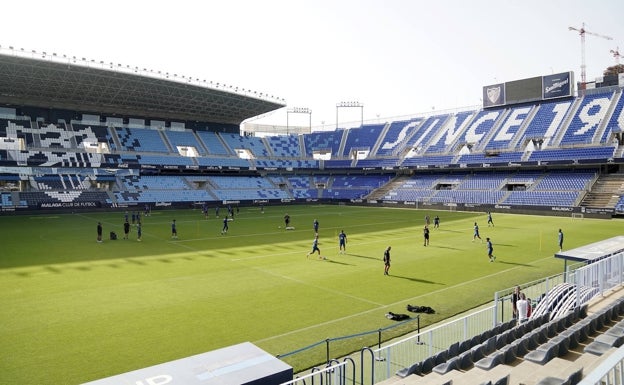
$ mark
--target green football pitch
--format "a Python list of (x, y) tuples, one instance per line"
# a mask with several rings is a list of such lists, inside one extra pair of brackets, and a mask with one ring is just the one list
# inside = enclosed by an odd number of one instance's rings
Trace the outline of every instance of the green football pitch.
[[(491, 301), (495, 291), (563, 272), (563, 261), (552, 256), (558, 251), (557, 229), (564, 229), (566, 250), (621, 234), (622, 221), (502, 214), (494, 213), (494, 227), (488, 227), (485, 213), (474, 213), (330, 205), (266, 206), (263, 214), (258, 207), (242, 207), (229, 224), (229, 233), (222, 235), (224, 208), (218, 220), (213, 209), (205, 219), (200, 210), (159, 210), (142, 219), (143, 241), (137, 241), (136, 227), (132, 227), (128, 241), (123, 239), (124, 211), (89, 213), (0, 216), (2, 243), (0, 263), (0, 384), (78, 384), (248, 341), (277, 356), (324, 340), (387, 327), (394, 323), (384, 317), (387, 312), (405, 312), (406, 304), (431, 306), (437, 313), (421, 317), (421, 327), (444, 319)], [(288, 361), (298, 372), (324, 360), (324, 352), (292, 355)], [(344, 342), (331, 353), (334, 358), (376, 343), (376, 336)], [(431, 229), (430, 246), (424, 247), (422, 233), (425, 215), (441, 217), (440, 229)], [(314, 218), (319, 220), (319, 244), (323, 258), (305, 256), (312, 248)], [(392, 246), (392, 264), (389, 277), (383, 275), (382, 255), (386, 247)], [(385, 334), (384, 338), (396, 337), (414, 330), (409, 322)], [(497, 259), (493, 264), (488, 261), (484, 238), (491, 237)], [(337, 235), (343, 229), (348, 237), (346, 254), (339, 254)], [(96, 222), (103, 223), (104, 242), (96, 243)], [(480, 224), (482, 241), (473, 242), (473, 222)], [(283, 216), (288, 212), (294, 230), (285, 230)], [(177, 222), (178, 239), (171, 239), (171, 220)], [(115, 231), (120, 239), (109, 241), (108, 232)]]

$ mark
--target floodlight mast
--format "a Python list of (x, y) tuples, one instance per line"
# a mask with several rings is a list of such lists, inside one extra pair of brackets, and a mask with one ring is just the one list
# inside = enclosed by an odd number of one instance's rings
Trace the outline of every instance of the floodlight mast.
[(599, 34), (588, 31), (585, 28), (585, 24), (583, 21), (581, 28), (569, 27), (569, 31), (578, 31), (581, 38), (581, 53), (582, 57), (581, 68), (581, 74), (582, 92), (583, 96), (585, 92), (586, 76), (586, 71), (585, 48), (585, 34), (588, 34), (594, 36), (603, 38), (609, 40), (613, 40), (612, 37)]

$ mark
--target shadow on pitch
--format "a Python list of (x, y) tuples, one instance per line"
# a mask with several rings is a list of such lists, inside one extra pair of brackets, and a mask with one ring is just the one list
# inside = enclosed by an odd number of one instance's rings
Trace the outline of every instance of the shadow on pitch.
[(534, 266), (530, 264), (512, 262), (503, 260), (499, 260), (498, 257), (494, 263), (511, 265), (515, 266), (532, 267)]
[(463, 249), (452, 247), (446, 246), (432, 245), (428, 245), (430, 246), (425, 246), (427, 247), (438, 248), (454, 250), (463, 250)]
[(344, 255), (351, 256), (359, 258), (363, 258), (377, 260), (381, 260), (381, 258), (372, 257), (368, 256), (361, 255), (349, 253), (347, 253)]
[(345, 263), (346, 262), (341, 262), (330, 259), (324, 259), (326, 260), (320, 259), (316, 259), (320, 262), (323, 262), (336, 264), (348, 266), (353, 266), (353, 264)]
[(436, 282), (422, 279), (397, 275), (391, 273), (387, 276), (391, 277), (408, 280), (413, 282), (417, 282), (421, 283), (439, 285), (443, 285), (443, 284)]

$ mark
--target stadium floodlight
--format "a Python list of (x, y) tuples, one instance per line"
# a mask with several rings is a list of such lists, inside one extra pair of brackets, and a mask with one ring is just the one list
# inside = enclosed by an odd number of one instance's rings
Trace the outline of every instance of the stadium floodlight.
[(291, 113), (302, 114), (308, 114), (309, 118), (309, 125), (308, 129), (309, 129), (311, 133), (311, 119), (312, 111), (310, 108), (304, 107), (295, 107), (287, 109), (287, 115), (286, 113), (287, 118), (286, 125), (286, 135), (290, 134), (289, 133), (289, 116)]
[(364, 125), (363, 124), (363, 113), (364, 105), (358, 101), (344, 101), (336, 104), (336, 129), (338, 129), (339, 119), (339, 112), (340, 108), (360, 108), (360, 126)]

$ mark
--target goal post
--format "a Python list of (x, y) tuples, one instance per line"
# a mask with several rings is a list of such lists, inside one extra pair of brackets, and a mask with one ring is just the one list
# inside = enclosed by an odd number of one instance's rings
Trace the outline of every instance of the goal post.
[(584, 214), (582, 213), (572, 213), (571, 216), (572, 220), (581, 219), (581, 220), (584, 219)]

